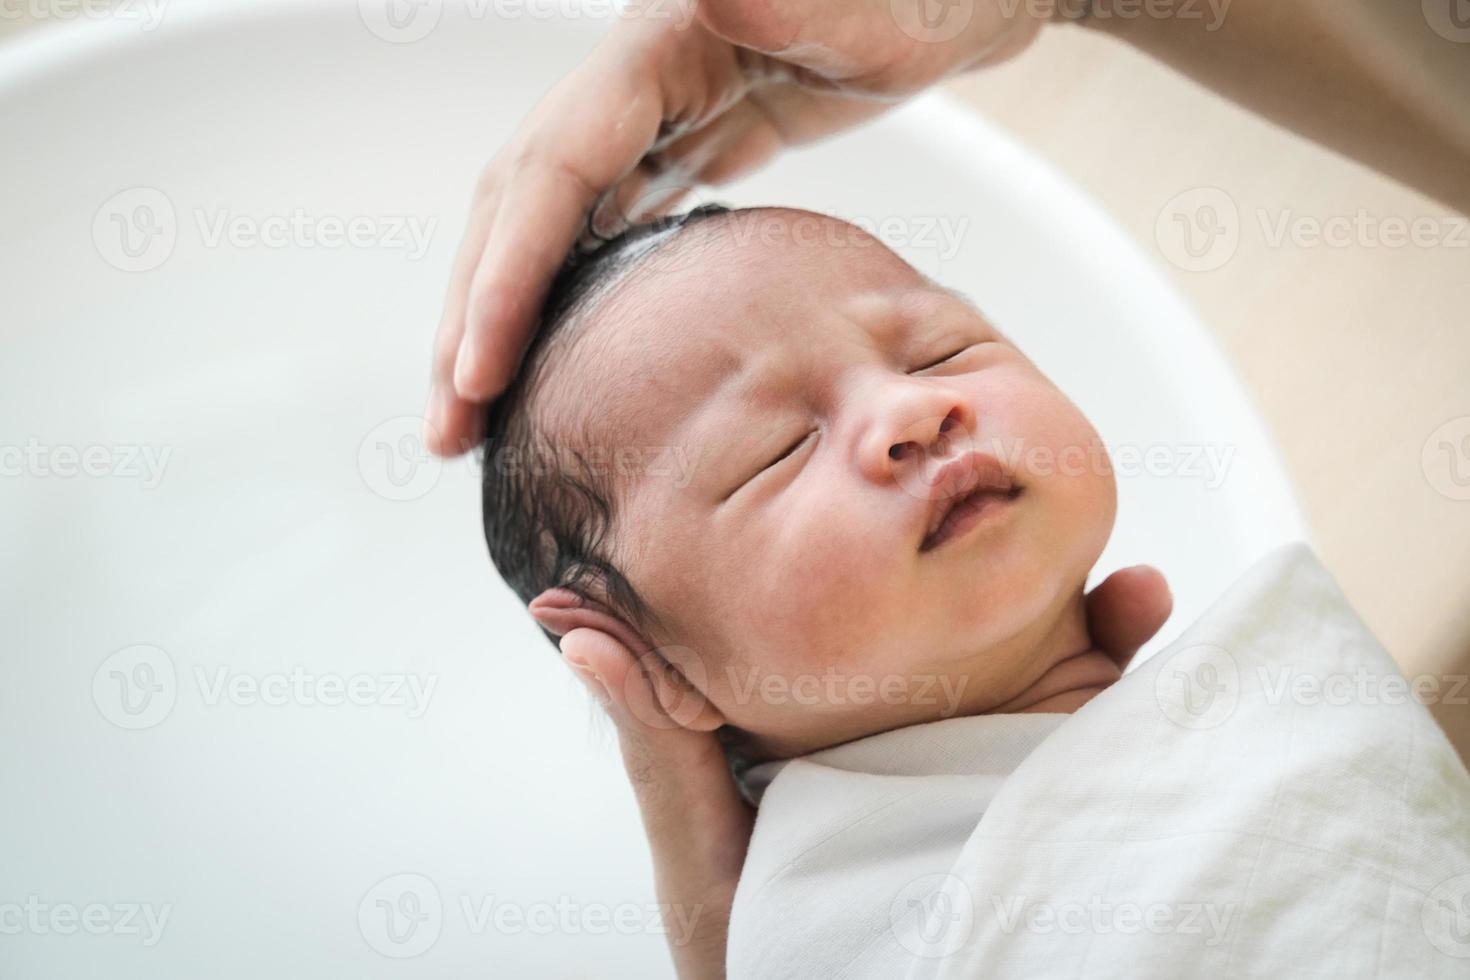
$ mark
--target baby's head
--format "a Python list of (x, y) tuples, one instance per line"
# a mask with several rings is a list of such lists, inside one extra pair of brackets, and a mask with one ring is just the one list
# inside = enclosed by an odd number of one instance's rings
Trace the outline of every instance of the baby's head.
[(793, 755), (884, 730), (952, 715), (1023, 709), (1061, 660), (1086, 648), (1081, 592), (1113, 528), (1116, 489), (1100, 439), (1078, 409), (965, 299), (925, 278), (876, 239), (839, 219), (790, 209), (731, 210), (711, 206), (635, 228), (562, 269), (518, 378), (486, 417), (484, 528), (496, 567), (553, 639), (583, 625), (607, 630), (640, 655), (652, 650), (683, 678), (680, 717), (693, 727), (729, 726), (759, 756)]

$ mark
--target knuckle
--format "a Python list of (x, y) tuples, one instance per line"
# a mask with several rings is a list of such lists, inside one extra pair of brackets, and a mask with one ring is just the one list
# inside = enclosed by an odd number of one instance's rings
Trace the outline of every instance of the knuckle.
[(484, 282), (472, 285), (466, 304), (466, 310), (462, 330), (467, 333), (478, 333), (489, 320), (497, 304), (493, 288)]
[(462, 331), (450, 322), (446, 322), (441, 327), (436, 337), (433, 352), (433, 364), (436, 375), (447, 378), (453, 368), (459, 349)]
[(783, 23), (778, 4), (768, 0), (703, 0), (698, 7), (700, 18), (712, 31), (732, 42), (764, 51), (779, 51), (788, 44), (790, 31)]

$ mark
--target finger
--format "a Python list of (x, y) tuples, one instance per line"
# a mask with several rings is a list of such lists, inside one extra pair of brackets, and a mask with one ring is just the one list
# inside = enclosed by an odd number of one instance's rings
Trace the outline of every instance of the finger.
[(575, 671), (599, 677), (592, 686), (618, 726), (624, 762), (637, 801), (653, 859), (657, 892), (662, 902), (696, 907), (707, 912), (692, 931), (671, 944), (682, 975), (721, 975), (726, 934), (726, 919), (753, 830), (754, 810), (743, 799), (731, 775), (720, 744), (712, 733), (678, 729), (649, 733), (620, 705), (621, 696), (647, 680), (630, 651), (619, 641), (598, 629), (581, 628), (570, 631), (560, 640), (564, 658)]
[(964, 62), (994, 46), (997, 39), (1016, 27), (1035, 23), (1035, 18), (1008, 14), (1001, 4), (969, 4), (962, 30), (956, 35), (926, 25), (919, 0), (849, 0), (838, 5), (827, 0), (701, 0), (696, 15), (712, 34), (766, 58), (746, 58), (757, 76), (795, 79), (810, 88), (839, 87), (887, 95), (915, 92)]
[[(590, 223), (596, 236), (605, 240), (626, 230), (629, 225), (671, 212), (702, 184), (721, 183), (761, 164), (779, 149), (768, 122), (758, 108), (745, 99), (705, 125), (684, 134), (656, 152), (649, 152), (626, 177), (600, 199)], [(754, 159), (749, 150), (752, 135), (764, 135), (769, 146)]]
[[(688, 807), (695, 806), (705, 813), (711, 804), (718, 813), (741, 802), (718, 738), (711, 732), (690, 730), (673, 723), (662, 711), (654, 686), (661, 680), (646, 666), (653, 654), (646, 655), (642, 663), (619, 641), (598, 629), (580, 628), (566, 633), (560, 644), (565, 661), (592, 691), (616, 725), (625, 766), (648, 821), (688, 823)], [(739, 814), (719, 817), (726, 825)]]
[(784, 63), (798, 65), (827, 77), (842, 78), (861, 74), (868, 63), (889, 61), (904, 42), (912, 46), (913, 41), (902, 34), (891, 10), (890, 0), (853, 0), (840, 4), (818, 0), (701, 0), (695, 13), (702, 24), (713, 33), (738, 46), (768, 55), (778, 55)]
[(1140, 565), (1115, 571), (1090, 593), (1086, 601), (1089, 632), (1095, 645), (1110, 656), (1122, 667), (1126, 667), (1139, 648), (1156, 634), (1172, 612), (1173, 600), (1162, 573), (1150, 566)]
[[(870, 100), (813, 92), (794, 84), (773, 84), (749, 92), (744, 99), (706, 125), (681, 136), (656, 153), (652, 153), (598, 202), (591, 224), (596, 238), (606, 239), (626, 229), (629, 224), (671, 212), (701, 185), (719, 185), (741, 177), (765, 164), (783, 148), (815, 140), (884, 111), (888, 105)], [(596, 244), (591, 235), (586, 244)]]
[(595, 207), (586, 238), (578, 243), (590, 247), (626, 231), (631, 224), (669, 213), (695, 188), (695, 183), (682, 173), (663, 169), (656, 159), (645, 158), (631, 173), (603, 196)]
[(656, 653), (650, 651), (638, 657), (616, 638), (605, 631), (583, 627), (569, 631), (559, 642), (563, 657), (597, 695), (618, 729), (620, 741), (626, 746), (635, 743), (650, 745), (654, 754), (676, 754), (689, 751), (689, 744), (678, 736), (689, 733), (664, 708), (664, 703), (678, 704), (679, 699), (668, 700), (659, 698), (659, 686), (671, 683), (664, 675), (666, 666)]
[(591, 59), (561, 83), (527, 121), (526, 135), (518, 141), (487, 243), (471, 279), (463, 331), (453, 374), (455, 392), (463, 399), (484, 403), (502, 391), (515, 371), (548, 286), (584, 226), (588, 212), (604, 192), (634, 169), (658, 136), (662, 113), (662, 94), (646, 90), (643, 76), (608, 56)]
[(474, 272), (479, 263), (498, 204), (498, 195), (492, 179), (482, 178), (471, 206), (471, 213), (454, 262), (434, 346), (431, 367), (430, 391), (425, 416), (424, 441), (430, 451), (442, 456), (451, 456), (464, 451), (478, 440), (478, 413), (474, 405), (458, 398), (453, 386), (453, 367), (463, 334), (468, 293)]
[(759, 166), (779, 150), (781, 142), (763, 111), (747, 97), (706, 124), (678, 137), (656, 152), (649, 152), (634, 169), (599, 201), (591, 223), (597, 237), (605, 239), (624, 231), (630, 224), (670, 213), (702, 184), (722, 183)]
[(516, 370), (546, 290), (582, 226), (586, 212), (597, 195), (589, 185), (554, 166), (516, 174), (509, 189), (511, 199), (498, 211), (489, 241), (471, 283), (463, 333), (453, 373), (454, 389), (459, 398), (479, 402), (489, 401), (506, 387)]
[(846, 129), (892, 108), (891, 103), (853, 96), (815, 90), (790, 82), (761, 85), (750, 89), (740, 101), (706, 125), (675, 140), (657, 155), (665, 168), (704, 183), (717, 184), (736, 179), (763, 165), (784, 148), (802, 145)]
[(438, 446), (431, 450), (442, 456), (451, 457), (468, 452), (478, 445), (482, 437), (484, 410), (483, 406), (459, 398), (450, 386), (445, 386), (440, 396), (445, 400), (440, 410), (442, 428), (438, 434)]

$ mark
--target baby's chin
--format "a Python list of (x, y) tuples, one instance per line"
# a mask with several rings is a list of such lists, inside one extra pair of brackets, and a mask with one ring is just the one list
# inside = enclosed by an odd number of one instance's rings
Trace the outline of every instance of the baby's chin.
[[(854, 630), (842, 644), (810, 659), (809, 671), (820, 672), (819, 664), (842, 664), (847, 672), (875, 679), (906, 678), (910, 686), (898, 700), (877, 699), (860, 710), (808, 710), (799, 715), (765, 714), (749, 735), (763, 758), (789, 758), (903, 727), (983, 714), (1032, 712), (1071, 713), (1119, 679), (1122, 672), (1114, 660), (1093, 650), (1086, 624), (1085, 584), (1111, 529), (1111, 507), (1103, 507), (1107, 521), (1071, 522), (1064, 536), (1023, 526), (1007, 548), (988, 542), (985, 574), (977, 581), (965, 574), (964, 563), (946, 569), (942, 580), (922, 581), (918, 597), (924, 615), (895, 617), (891, 605), (874, 601), (864, 630)], [(794, 667), (787, 658), (782, 673)]]

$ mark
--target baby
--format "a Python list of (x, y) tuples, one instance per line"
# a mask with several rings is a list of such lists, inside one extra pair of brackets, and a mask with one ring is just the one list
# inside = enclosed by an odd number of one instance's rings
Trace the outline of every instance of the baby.
[(1159, 980), (1188, 976), (1461, 976), (1470, 948), (1470, 778), (1422, 704), (1369, 697), (1347, 704), (1301, 696), (1298, 678), (1323, 686), (1351, 676), (1405, 682), (1305, 544), (1272, 551), (1167, 648), (1126, 676), (1087, 637), (1082, 589), (1113, 528), (1116, 488), (1099, 437), (1070, 401), (964, 299), (933, 283), (853, 225), (803, 211), (707, 207), (630, 231), (561, 271), (518, 381), (488, 415), (483, 516), (492, 559), (551, 637), (591, 626), (663, 664), (654, 686), (672, 723), (719, 734), (743, 794), (759, 808), (729, 912), (725, 972), (730, 978), (1123, 976)]
[[(591, 625), (660, 655), (678, 684), (673, 716), (691, 729), (716, 730), (749, 761), (794, 757), (884, 731), (955, 716), (1074, 710), (1121, 676), (1116, 662), (1091, 647), (1084, 621), (1083, 587), (1112, 530), (1116, 487), (1100, 437), (1069, 399), (964, 298), (924, 277), (875, 238), (839, 219), (798, 210), (706, 207), (637, 227), (567, 264), (553, 285), (516, 384), (489, 410), (485, 438), (484, 525), (492, 560), (550, 637)], [(1072, 459), (1079, 465), (1025, 469), (1022, 459)]]

